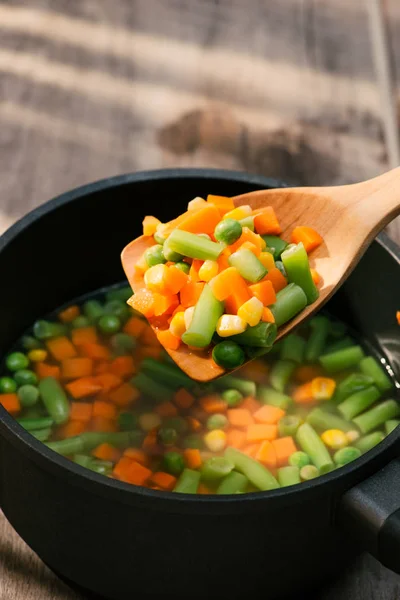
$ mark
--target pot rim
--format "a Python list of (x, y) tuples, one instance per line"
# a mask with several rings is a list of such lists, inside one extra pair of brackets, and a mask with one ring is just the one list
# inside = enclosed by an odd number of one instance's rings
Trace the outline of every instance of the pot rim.
[[(177, 494), (172, 492), (161, 492), (132, 485), (94, 473), (47, 448), (45, 444), (37, 440), (19, 425), (15, 419), (0, 405), (0, 430), (8, 440), (42, 467), (60, 477), (66, 477), (71, 484), (88, 489), (95, 493), (111, 496), (117, 495), (120, 501), (131, 504), (138, 501), (175, 512), (189, 507), (205, 509), (235, 510), (250, 501), (253, 508), (266, 500), (275, 500), (281, 501), (282, 497), (292, 501), (297, 497), (299, 500), (314, 490), (326, 487), (343, 478), (359, 471), (395, 444), (400, 438), (400, 433), (393, 432), (377, 446), (353, 462), (339, 469), (297, 486), (230, 496)], [(171, 169), (150, 170), (114, 176), (83, 185), (66, 192), (46, 202), (27, 213), (0, 236), (0, 253), (9, 244), (39, 219), (64, 205), (97, 192), (137, 182), (189, 178), (226, 179), (266, 187), (288, 187), (284, 182), (259, 175), (227, 170), (212, 169), (175, 168)], [(376, 240), (400, 266), (400, 247), (382, 232)]]

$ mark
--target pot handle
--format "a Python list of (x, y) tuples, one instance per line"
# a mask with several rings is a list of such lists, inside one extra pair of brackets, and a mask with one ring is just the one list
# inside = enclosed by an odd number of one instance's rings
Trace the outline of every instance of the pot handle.
[(378, 472), (349, 490), (345, 493), (340, 502), (337, 515), (337, 522), (340, 528), (350, 534), (354, 541), (380, 561), (383, 565), (400, 575), (400, 459), (395, 459)]

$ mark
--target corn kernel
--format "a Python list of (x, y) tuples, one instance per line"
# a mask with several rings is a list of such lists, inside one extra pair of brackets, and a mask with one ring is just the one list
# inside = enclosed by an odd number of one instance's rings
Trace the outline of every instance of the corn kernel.
[(149, 290), (161, 293), (165, 292), (165, 276), (167, 272), (168, 267), (165, 266), (165, 264), (158, 264), (151, 267), (145, 272), (144, 279), (146, 286)]
[(135, 267), (137, 270), (143, 273), (147, 271), (149, 267), (145, 258), (144, 254), (143, 254), (140, 259), (136, 262)]
[(179, 338), (181, 338), (184, 333), (185, 333), (186, 329), (184, 313), (183, 311), (175, 314), (172, 319), (170, 323), (170, 327), (169, 327), (172, 334)]
[(238, 310), (238, 316), (242, 318), (248, 325), (253, 326), (257, 325), (260, 321), (262, 317), (263, 311), (263, 304), (258, 298), (254, 297), (245, 302)]
[(201, 281), (209, 282), (210, 280), (218, 274), (219, 268), (217, 262), (212, 260), (205, 260), (198, 272), (199, 277)]
[(143, 413), (139, 418), (139, 425), (143, 431), (148, 432), (160, 426), (161, 424), (161, 419), (159, 415), (154, 413)]
[(40, 362), (44, 361), (47, 357), (47, 351), (43, 349), (33, 349), (27, 355), (30, 361), (35, 362)]
[(186, 330), (189, 329), (193, 316), (193, 315), (195, 308), (194, 306), (186, 309), (184, 313), (184, 319)]
[(195, 197), (193, 200), (189, 201), (189, 202), (187, 207), (188, 211), (195, 211), (200, 209), (207, 205), (206, 200), (200, 197)]
[(321, 436), (322, 441), (330, 448), (336, 450), (343, 448), (349, 444), (349, 441), (345, 432), (337, 429), (332, 429), (324, 432)]
[(248, 205), (244, 205), (233, 209), (233, 210), (226, 213), (223, 217), (223, 219), (230, 218), (236, 220), (240, 220), (245, 218), (251, 215), (253, 211), (252, 212), (252, 208)]
[(219, 336), (226, 337), (244, 332), (247, 326), (246, 320), (237, 315), (230, 315), (226, 314), (222, 315), (218, 321), (216, 330)]
[(316, 400), (328, 400), (332, 397), (336, 387), (336, 381), (330, 378), (318, 377), (311, 380), (311, 389), (312, 397)]
[(273, 255), (269, 252), (261, 252), (258, 257), (258, 258), (265, 268), (269, 271), (275, 267), (275, 263)]
[(155, 235), (159, 238), (165, 241), (166, 240), (168, 236), (165, 233), (166, 228), (168, 227), (168, 223), (160, 223), (157, 227)]
[(355, 430), (351, 430), (351, 431), (346, 432), (346, 436), (348, 440), (349, 443), (351, 444), (358, 440), (360, 438), (360, 434), (359, 432)]
[(204, 436), (204, 440), (205, 444), (210, 451), (215, 452), (220, 452), (225, 449), (227, 441), (227, 437), (226, 433), (222, 430), (217, 429), (209, 432)]

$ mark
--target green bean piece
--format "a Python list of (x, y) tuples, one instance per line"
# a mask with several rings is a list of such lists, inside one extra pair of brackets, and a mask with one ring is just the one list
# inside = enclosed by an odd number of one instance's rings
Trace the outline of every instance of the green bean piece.
[(104, 309), (102, 304), (97, 300), (89, 300), (83, 304), (82, 309), (85, 316), (89, 319), (91, 323), (95, 323), (102, 317), (104, 313)]
[(231, 266), (235, 267), (242, 277), (246, 280), (252, 283), (256, 283), (262, 279), (267, 275), (268, 271), (257, 257), (249, 249), (240, 249), (229, 256), (228, 261)]
[(149, 268), (158, 264), (163, 264), (167, 262), (167, 260), (164, 255), (163, 250), (163, 245), (157, 244), (150, 247), (146, 250), (144, 254), (144, 258)]
[(131, 432), (86, 432), (78, 436), (73, 437), (48, 443), (47, 446), (54, 451), (65, 456), (77, 454), (84, 454), (91, 451), (98, 446), (104, 443), (108, 443), (118, 448), (139, 447), (143, 441), (144, 435), (139, 431), (136, 430)]
[(187, 345), (201, 348), (205, 348), (209, 345), (216, 330), (218, 320), (222, 315), (224, 311), (224, 304), (216, 299), (210, 286), (206, 284), (203, 289), (194, 310), (192, 320), (189, 327), (182, 337), (182, 341)]
[(224, 429), (228, 424), (229, 422), (227, 418), (224, 414), (218, 413), (211, 415), (210, 416), (207, 420), (206, 426), (208, 430), (220, 429)]
[(141, 369), (144, 373), (158, 382), (162, 383), (174, 389), (177, 389), (183, 387), (191, 389), (196, 385), (196, 382), (186, 375), (175, 363), (171, 364), (166, 364), (152, 358), (148, 357), (141, 361)]
[(290, 456), (288, 461), (289, 465), (297, 467), (300, 469), (303, 467), (311, 464), (311, 461), (309, 457), (305, 452), (301, 451), (296, 451)]
[(49, 442), (46, 444), (48, 448), (64, 456), (68, 456), (76, 454), (81, 454), (85, 452), (85, 448), (84, 439), (82, 436), (74, 436), (76, 437), (67, 438), (62, 440), (58, 440), (53, 442)]
[(171, 239), (167, 238), (162, 246), (163, 250), (163, 254), (166, 260), (169, 261), (176, 263), (182, 261), (183, 257), (182, 253), (177, 252), (172, 249), (171, 245), (170, 240)]
[(89, 327), (91, 324), (90, 320), (84, 315), (80, 315), (74, 319), (71, 323), (72, 330), (73, 329), (77, 329), (82, 328)]
[(272, 387), (276, 390), (283, 393), (290, 379), (292, 374), (296, 367), (296, 365), (293, 361), (287, 360), (277, 360), (273, 365), (270, 372), (270, 382)]
[(287, 274), (284, 266), (282, 262), (278, 260), (275, 263), (275, 267), (280, 271), (283, 276), (287, 279)]
[(249, 482), (247, 478), (242, 474), (236, 471), (231, 471), (221, 482), (218, 487), (216, 493), (219, 495), (236, 494), (245, 492)]
[(198, 486), (200, 482), (200, 472), (191, 469), (185, 468), (182, 472), (175, 486), (174, 491), (178, 493), (195, 494), (197, 493)]
[(106, 292), (105, 298), (107, 302), (118, 300), (123, 302), (127, 302), (127, 300), (131, 297), (132, 293), (130, 286), (125, 286), (114, 289), (112, 289)]
[(288, 436), (294, 436), (302, 422), (302, 419), (297, 415), (284, 415), (278, 422), (278, 429), (279, 435), (283, 437)]
[(93, 460), (93, 457), (83, 454), (75, 454), (73, 458), (73, 462), (83, 467), (87, 468)]
[(272, 346), (277, 334), (277, 328), (275, 323), (261, 322), (258, 325), (249, 327), (242, 333), (231, 336), (229, 339), (238, 343), (238, 344), (253, 347), (268, 348)]
[(14, 372), (18, 371), (22, 369), (26, 369), (29, 365), (29, 360), (25, 354), (18, 352), (13, 352), (7, 356), (5, 362), (6, 362), (6, 366), (9, 370)]
[[(35, 322), (33, 328), (33, 332), (36, 338), (40, 340), (47, 340), (52, 338), (62, 336), (67, 334), (67, 328), (64, 324), (52, 322), (44, 320), (39, 320)], [(24, 366), (19, 368), (25, 368)]]
[(283, 251), (288, 247), (288, 243), (276, 236), (268, 235), (263, 235), (261, 236), (266, 243), (269, 250), (273, 254), (275, 261), (279, 259)]
[(336, 451), (333, 458), (335, 463), (338, 467), (343, 466), (353, 461), (361, 456), (361, 451), (357, 448), (351, 446), (347, 446)]
[(225, 246), (219, 243), (214, 242), (210, 240), (192, 233), (176, 229), (168, 236), (168, 245), (171, 250), (179, 254), (184, 256), (202, 260), (217, 260)]
[(296, 466), (286, 466), (278, 469), (277, 474), (279, 483), (281, 487), (285, 487), (297, 484), (301, 482), (300, 477), (300, 469)]
[(68, 421), (70, 412), (70, 405), (64, 389), (56, 379), (52, 377), (43, 378), (39, 383), (39, 391), (40, 395), (49, 415), (54, 421), (57, 426)]
[(373, 379), (369, 376), (359, 373), (353, 373), (338, 383), (333, 397), (333, 400), (338, 404), (352, 395), (357, 392), (364, 390), (368, 388), (374, 383)]
[(99, 474), (106, 475), (106, 476), (111, 474), (113, 467), (113, 463), (110, 461), (92, 460), (87, 467), (90, 470)]
[(289, 282), (297, 285), (302, 288), (307, 298), (307, 303), (310, 304), (316, 301), (319, 296), (319, 292), (312, 278), (307, 252), (304, 247), (302, 241), (298, 244), (293, 244), (288, 246), (281, 254), (281, 258), (287, 274)]
[(240, 391), (233, 389), (228, 389), (224, 391), (223, 391), (221, 395), (222, 399), (226, 402), (229, 408), (233, 408), (239, 406), (243, 400), (243, 395)]
[(187, 436), (183, 440), (182, 444), (183, 448), (188, 449), (196, 449), (201, 450), (204, 448), (204, 444), (203, 440), (201, 436), (197, 434), (191, 434)]
[(377, 431), (369, 434), (361, 438), (354, 443), (355, 447), (363, 454), (370, 450), (378, 444), (385, 438), (385, 434), (381, 431)]
[(307, 298), (302, 288), (292, 282), (276, 294), (276, 302), (271, 307), (271, 309), (275, 319), (276, 326), (280, 327), (299, 313), (307, 306)]
[(281, 353), (280, 356), (282, 360), (287, 360), (292, 361), (298, 364), (302, 364), (304, 360), (304, 354), (307, 343), (305, 339), (300, 336), (296, 334), (288, 334), (282, 341)]
[[(219, 222), (215, 228), (214, 235), (217, 241), (227, 245), (231, 245), (239, 239), (242, 234), (242, 226), (240, 222), (233, 219), (227, 218)], [(254, 228), (254, 222), (253, 225)]]
[(290, 396), (289, 396), (269, 387), (260, 385), (262, 386), (258, 386), (257, 394), (257, 398), (261, 403), (270, 405), (275, 406), (286, 411), (293, 402)]
[(177, 452), (173, 451), (169, 451), (164, 454), (163, 459), (163, 466), (166, 471), (171, 474), (175, 476), (179, 476), (185, 468), (185, 463), (182, 455)]
[(109, 301), (104, 305), (104, 310), (105, 314), (110, 314), (115, 316), (119, 318), (121, 322), (125, 322), (131, 315), (131, 310), (126, 303), (119, 300), (115, 300)]
[(121, 355), (130, 355), (136, 346), (136, 339), (130, 335), (125, 333), (120, 332), (115, 334), (110, 338), (110, 342), (111, 346), (116, 354)]
[(16, 420), (22, 427), (28, 431), (32, 431), (37, 430), (53, 427), (54, 423), (53, 419), (49, 417), (33, 418), (26, 418), (22, 417)]
[(359, 367), (362, 373), (372, 378), (376, 386), (383, 392), (388, 390), (392, 388), (393, 386), (392, 382), (388, 375), (384, 371), (375, 358), (371, 356), (369, 356), (362, 359), (359, 364)]
[(296, 436), (297, 441), (303, 451), (308, 454), (312, 462), (318, 469), (321, 474), (324, 474), (330, 471), (334, 468), (333, 462), (328, 450), (317, 433), (309, 423), (304, 423), (298, 428)]
[(218, 481), (223, 478), (227, 476), (234, 468), (234, 463), (226, 457), (218, 456), (213, 456), (215, 457), (208, 458), (203, 464), (201, 468), (201, 479), (208, 483), (212, 483)]
[(189, 264), (182, 261), (180, 261), (175, 263), (175, 267), (182, 271), (186, 274), (189, 274), (190, 269), (190, 265)]
[(348, 348), (324, 355), (319, 358), (319, 361), (323, 368), (330, 374), (356, 366), (364, 356), (364, 353), (361, 346), (353, 346)]
[(31, 435), (32, 435), (39, 441), (43, 442), (47, 442), (51, 436), (52, 434), (52, 428), (48, 427), (48, 428), (41, 429), (30, 431)]
[(0, 393), (2, 394), (15, 393), (17, 389), (17, 385), (13, 378), (4, 376), (6, 377), (0, 377)]
[(381, 403), (373, 408), (353, 419), (353, 421), (364, 434), (368, 433), (373, 430), (383, 425), (388, 420), (400, 416), (400, 407), (396, 401), (390, 399)]
[(157, 401), (162, 401), (170, 399), (173, 394), (173, 390), (165, 385), (153, 379), (144, 373), (140, 372), (131, 379), (131, 384), (141, 391), (144, 394)]
[(121, 412), (118, 417), (118, 422), (119, 428), (123, 431), (131, 431), (137, 428), (138, 426), (138, 417), (132, 413), (130, 412)]
[(369, 407), (381, 396), (381, 392), (375, 386), (371, 386), (368, 388), (357, 392), (349, 397), (338, 405), (338, 410), (345, 419), (351, 420)]
[(245, 396), (256, 396), (256, 386), (255, 382), (251, 381), (232, 375), (226, 375), (217, 379), (212, 383), (219, 389), (224, 389), (222, 390), (232, 389), (236, 390)]
[(307, 466), (303, 466), (300, 470), (300, 475), (301, 481), (308, 481), (313, 479), (319, 476), (320, 475), (319, 471), (317, 467), (313, 465), (305, 465)]
[(346, 432), (354, 429), (354, 425), (349, 421), (336, 414), (327, 411), (322, 408), (316, 407), (307, 415), (306, 420), (310, 425), (318, 431), (323, 432), (330, 429), (337, 429)]
[(245, 361), (245, 354), (242, 348), (235, 341), (226, 340), (215, 345), (212, 351), (212, 358), (216, 364), (226, 369), (234, 369), (241, 366)]
[(250, 231), (254, 232), (255, 231), (254, 220), (254, 216), (252, 216), (250, 215), (238, 221), (242, 227), (242, 228), (247, 227)]
[(41, 342), (34, 337), (29, 335), (24, 335), (26, 336), (23, 336), (21, 341), (23, 348), (27, 351), (38, 349), (43, 347)]
[(347, 336), (345, 337), (337, 340), (328, 345), (325, 350), (325, 354), (329, 354), (354, 346), (355, 342), (354, 341), (351, 337)]
[(262, 464), (236, 449), (229, 446), (225, 451), (225, 457), (234, 464), (235, 469), (245, 475), (250, 482), (259, 490), (264, 491), (275, 489), (280, 487), (279, 483), (269, 470), (265, 468)]
[(400, 424), (400, 420), (398, 419), (390, 419), (386, 421), (385, 425), (385, 429), (386, 435), (388, 435), (396, 429), (396, 427)]
[(318, 316), (310, 320), (310, 324), (311, 332), (308, 339), (305, 353), (305, 357), (308, 362), (316, 362), (323, 353), (326, 343), (328, 337), (330, 332), (331, 326), (330, 320), (324, 316)]
[(27, 384), (30, 385), (35, 385), (39, 382), (36, 374), (32, 370), (28, 369), (20, 369), (14, 373), (14, 379), (18, 386), (23, 386)]

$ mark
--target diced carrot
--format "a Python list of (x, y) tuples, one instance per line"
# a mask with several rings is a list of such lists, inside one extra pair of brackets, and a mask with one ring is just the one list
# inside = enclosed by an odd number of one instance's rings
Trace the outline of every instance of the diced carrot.
[(264, 322), (273, 323), (275, 322), (275, 318), (272, 312), (268, 307), (264, 307), (263, 310), (261, 320)]
[(61, 375), (61, 371), (59, 366), (55, 365), (51, 365), (44, 362), (38, 362), (35, 366), (35, 371), (39, 379), (42, 379), (48, 377), (53, 377), (56, 379), (60, 379)]
[(203, 260), (193, 259), (189, 272), (189, 281), (195, 283), (200, 281), (199, 272), (200, 267), (202, 266), (204, 262)]
[(195, 401), (195, 397), (189, 392), (184, 388), (180, 388), (174, 395), (174, 402), (179, 408), (184, 410), (190, 408), (193, 404)]
[(242, 286), (243, 284), (247, 287), (245, 280), (241, 277), (239, 273), (235, 267), (230, 267), (222, 271), (212, 279), (209, 283), (212, 289), (214, 296), (220, 301), (224, 301), (234, 290), (238, 285)]
[(213, 395), (203, 396), (199, 401), (200, 406), (205, 412), (209, 414), (218, 413), (224, 413), (227, 409), (227, 404), (219, 395), (215, 394)]
[(314, 403), (315, 401), (313, 394), (312, 386), (311, 382), (307, 382), (297, 387), (292, 394), (293, 399), (296, 403), (301, 404), (307, 404)]
[(128, 304), (134, 309), (142, 314), (147, 318), (151, 318), (154, 314), (154, 294), (149, 290), (145, 288), (141, 288), (129, 299)]
[(206, 486), (202, 483), (200, 483), (197, 490), (197, 494), (204, 495), (208, 495), (212, 494), (211, 490)]
[(176, 218), (164, 224), (162, 228), (163, 234), (166, 238), (167, 237), (171, 234), (173, 230), (177, 228), (180, 223), (181, 223), (187, 218), (191, 211), (186, 211), (180, 215)]
[(275, 263), (273, 255), (270, 252), (266, 251), (265, 252), (261, 252), (258, 257), (260, 261), (267, 270), (269, 271), (275, 268)]
[(258, 452), (260, 447), (260, 443), (254, 443), (256, 444), (252, 444), (245, 446), (241, 451), (252, 458), (255, 458)]
[(181, 304), (179, 304), (175, 309), (173, 313), (172, 312), (172, 316), (176, 316), (174, 315), (180, 312), (184, 312), (185, 311), (185, 307)]
[(186, 308), (191, 306), (195, 306), (203, 290), (205, 283), (203, 282), (188, 282), (183, 287), (180, 292), (180, 302), (182, 306)]
[(97, 343), (98, 339), (97, 333), (95, 328), (90, 326), (91, 327), (86, 327), (82, 328), (72, 329), (71, 334), (72, 341), (75, 346), (80, 346), (83, 344), (90, 344)]
[(101, 386), (94, 377), (82, 377), (66, 384), (65, 387), (68, 393), (75, 399), (83, 398), (89, 396), (93, 395), (102, 390)]
[(126, 448), (123, 453), (123, 456), (131, 459), (145, 466), (149, 466), (149, 458), (146, 453), (142, 450), (137, 448)]
[(247, 441), (252, 443), (256, 442), (260, 442), (264, 440), (268, 440), (270, 441), (276, 439), (278, 433), (276, 425), (266, 424), (254, 424), (248, 426), (246, 433), (246, 437)]
[(272, 440), (272, 444), (275, 451), (277, 463), (277, 467), (285, 466), (288, 462), (289, 457), (295, 452), (297, 451), (297, 448), (292, 437), (290, 436)]
[(268, 364), (264, 361), (255, 359), (247, 363), (242, 367), (240, 369), (240, 374), (249, 379), (255, 382), (260, 384), (265, 383), (268, 374), (269, 368)]
[(297, 244), (302, 242), (307, 253), (309, 253), (315, 249), (323, 243), (323, 239), (313, 228), (305, 226), (296, 226), (292, 232), (291, 237), (291, 243)]
[(100, 460), (109, 461), (116, 463), (120, 459), (121, 453), (116, 447), (108, 443), (103, 443), (98, 446), (92, 451), (92, 455), (96, 458)]
[(207, 197), (207, 202), (212, 204), (216, 206), (222, 216), (235, 208), (232, 198), (223, 196), (211, 195), (209, 194)]
[(272, 284), (276, 293), (283, 289), (287, 284), (287, 280), (284, 276), (279, 270), (278, 268), (274, 267), (275, 268), (271, 269), (263, 280), (264, 281), (271, 281)]
[(90, 358), (97, 360), (109, 360), (110, 356), (110, 352), (109, 348), (98, 343), (83, 343), (80, 347), (81, 353)]
[(218, 265), (219, 270), (219, 274), (220, 273), (224, 271), (230, 267), (228, 259), (229, 259), (230, 251), (226, 252), (227, 251), (223, 251), (216, 261)]
[(197, 449), (185, 449), (183, 453), (184, 458), (186, 462), (187, 467), (191, 469), (197, 469), (201, 467), (202, 463), (201, 455), (199, 450)]
[(259, 257), (261, 253), (260, 247), (251, 242), (247, 241), (248, 242), (244, 242), (239, 248), (241, 250), (242, 250), (246, 249), (251, 251), (255, 256)]
[(135, 368), (134, 361), (132, 356), (118, 356), (109, 364), (110, 372), (118, 377), (123, 378), (127, 378), (132, 376), (135, 372)]
[(153, 216), (145, 216), (145, 217), (142, 224), (143, 224), (143, 235), (146, 236), (153, 236), (161, 222), (160, 220)]
[(242, 286), (238, 286), (233, 292), (225, 301), (225, 309), (226, 313), (231, 314), (236, 314), (241, 306), (248, 300), (252, 297), (250, 292), (247, 286), (246, 287)]
[(275, 424), (285, 415), (285, 411), (278, 407), (270, 405), (264, 405), (256, 411), (253, 415), (255, 421), (259, 423), (270, 424)]
[(320, 275), (315, 269), (312, 268), (310, 269), (313, 281), (315, 285), (317, 285), (319, 284), (321, 280), (321, 276)]
[(170, 417), (178, 415), (178, 411), (175, 405), (170, 402), (163, 402), (163, 403), (156, 405), (154, 409), (156, 413), (160, 415), (162, 417)]
[(86, 430), (86, 423), (78, 420), (76, 421), (71, 420), (57, 430), (57, 437), (60, 439), (64, 439), (74, 437), (79, 435)]
[(397, 311), (396, 314), (396, 319), (398, 324), (400, 325), (400, 311)]
[(92, 403), (78, 402), (71, 402), (70, 415), (70, 419), (75, 421), (79, 421), (88, 422), (92, 419), (93, 407)]
[(276, 455), (274, 447), (270, 441), (264, 439), (261, 443), (255, 457), (256, 459), (269, 469), (275, 469), (277, 465), (276, 464)]
[(186, 218), (181, 221), (175, 228), (197, 234), (200, 233), (212, 234), (214, 231), (216, 226), (221, 219), (221, 215), (217, 207), (211, 203), (197, 211), (188, 211)]
[(160, 343), (167, 349), (173, 350), (177, 350), (181, 343), (181, 339), (175, 336), (168, 330), (159, 330), (157, 333), (157, 337)]
[(58, 314), (58, 318), (64, 323), (68, 323), (72, 321), (77, 317), (80, 315), (80, 310), (78, 306), (76, 305), (71, 305), (62, 311)]
[(202, 427), (201, 422), (197, 419), (191, 416), (190, 416), (186, 419), (190, 429), (190, 431), (195, 432), (199, 431)]
[(128, 467), (134, 462), (132, 459), (127, 457), (128, 456), (123, 456), (118, 462), (115, 466), (113, 470), (113, 474), (118, 478), (126, 481)]
[(46, 342), (47, 347), (50, 352), (56, 360), (61, 361), (69, 358), (76, 357), (77, 353), (76, 349), (69, 339), (65, 336), (55, 338), (51, 339)]
[(230, 424), (234, 427), (244, 428), (252, 425), (254, 422), (253, 418), (249, 410), (240, 408), (236, 408), (227, 410), (227, 416)]
[(142, 486), (145, 484), (152, 475), (152, 471), (139, 463), (133, 460), (131, 464), (127, 469), (127, 481), (132, 484)]
[(93, 371), (93, 360), (89, 358), (85, 357), (76, 357), (72, 358), (67, 358), (62, 361), (61, 369), (62, 377), (66, 379), (75, 379), (92, 375)]
[(260, 404), (255, 398), (251, 396), (247, 396), (242, 402), (240, 405), (240, 408), (243, 409), (250, 411), (250, 413), (254, 413), (256, 411), (260, 408)]
[(189, 276), (181, 270), (174, 266), (170, 266), (167, 270), (165, 280), (166, 285), (169, 290), (172, 294), (177, 294), (187, 282)]
[(90, 423), (90, 429), (93, 431), (102, 432), (106, 433), (107, 432), (117, 432), (117, 426), (115, 420), (108, 419), (102, 416), (93, 417)]
[(294, 372), (293, 376), (296, 381), (300, 383), (305, 383), (321, 375), (322, 371), (321, 367), (312, 365), (302, 365), (298, 366)]
[(110, 401), (120, 407), (125, 407), (136, 401), (140, 397), (140, 393), (138, 389), (128, 383), (124, 383), (118, 388), (110, 392), (109, 397)]
[(235, 243), (230, 245), (229, 249), (232, 253), (237, 251), (244, 243), (249, 242), (256, 246), (259, 250), (259, 253), (265, 249), (266, 245), (264, 240), (258, 235), (246, 227), (243, 227), (241, 235)]
[(237, 429), (232, 429), (227, 432), (227, 446), (231, 446), (235, 448), (240, 449), (246, 444), (246, 434), (244, 431)]
[(19, 413), (21, 409), (21, 406), (18, 395), (14, 393), (7, 393), (3, 394), (0, 394), (0, 403), (10, 414), (15, 415)]
[(149, 432), (148, 433), (144, 439), (142, 444), (142, 448), (148, 451), (149, 451), (156, 446), (157, 442), (157, 431), (156, 429)]
[(150, 482), (151, 482), (161, 489), (168, 491), (172, 491), (176, 484), (177, 478), (167, 473), (159, 471), (160, 472), (153, 473), (150, 478)]
[(140, 341), (143, 345), (148, 346), (154, 346), (158, 347), (160, 346), (155, 333), (152, 328), (148, 325), (143, 331), (140, 336)]
[(276, 302), (276, 293), (272, 283), (270, 280), (264, 281), (248, 286), (252, 294), (261, 301), (264, 306), (270, 306)]
[(179, 304), (179, 300), (177, 294), (164, 294), (154, 293), (154, 316), (160, 316), (166, 314), (171, 314)]
[(93, 417), (99, 417), (97, 416), (103, 417), (107, 419), (115, 419), (117, 415), (117, 410), (115, 405), (104, 401), (96, 400), (93, 404)]
[(142, 319), (136, 316), (131, 316), (125, 324), (123, 328), (123, 332), (134, 337), (140, 337), (141, 334), (147, 326), (147, 323)]
[(94, 365), (93, 371), (93, 375), (98, 375), (102, 374), (107, 373), (110, 371), (110, 363), (106, 361), (101, 361)]
[(253, 212), (254, 216), (254, 226), (257, 233), (261, 235), (279, 235), (282, 231), (280, 225), (273, 208), (268, 206), (261, 209), (259, 209)]

